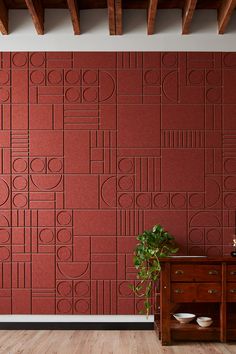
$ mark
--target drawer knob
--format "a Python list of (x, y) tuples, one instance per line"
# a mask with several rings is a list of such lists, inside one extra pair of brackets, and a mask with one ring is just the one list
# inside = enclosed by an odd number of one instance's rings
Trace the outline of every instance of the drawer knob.
[(184, 274), (184, 271), (182, 270), (176, 270), (175, 273), (176, 275), (180, 275)]
[(230, 275), (236, 275), (236, 271), (230, 271)]
[(209, 289), (208, 292), (210, 294), (216, 294), (217, 292), (217, 290), (215, 289)]
[(207, 273), (210, 275), (217, 275), (218, 273), (218, 271), (216, 270), (211, 270)]
[(230, 289), (230, 293), (236, 293), (236, 289)]
[(180, 294), (184, 293), (185, 292), (181, 289), (175, 289), (174, 291), (175, 293)]

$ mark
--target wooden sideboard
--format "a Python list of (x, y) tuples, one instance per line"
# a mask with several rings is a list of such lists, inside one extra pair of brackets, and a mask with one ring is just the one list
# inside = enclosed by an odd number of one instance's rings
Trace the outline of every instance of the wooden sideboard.
[[(160, 283), (160, 319), (157, 325), (162, 345), (170, 345), (172, 341), (182, 340), (183, 341), (191, 340), (196, 341), (218, 341), (225, 342), (231, 340), (236, 340), (236, 260), (232, 257), (219, 257), (215, 258), (203, 257), (170, 257), (162, 259), (161, 263), (162, 269)], [(178, 312), (188, 312), (196, 314), (196, 316), (208, 316), (213, 318), (213, 324), (207, 328), (203, 328), (198, 325), (195, 320), (188, 324), (181, 324), (175, 320), (172, 314)]]

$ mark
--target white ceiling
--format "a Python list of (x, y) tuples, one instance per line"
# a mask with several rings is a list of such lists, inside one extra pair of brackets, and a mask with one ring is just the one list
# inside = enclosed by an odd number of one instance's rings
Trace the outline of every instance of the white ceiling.
[(224, 35), (217, 35), (217, 14), (215, 10), (195, 10), (194, 17), (191, 26), (191, 34), (182, 36), (181, 32), (181, 10), (159, 10), (157, 14), (155, 34), (151, 36), (147, 36), (146, 31), (146, 10), (124, 10), (123, 36), (109, 36), (107, 10), (97, 10), (81, 11), (81, 26), (82, 34), (79, 36), (73, 36), (71, 21), (68, 10), (46, 10), (45, 17), (45, 36), (37, 36), (30, 16), (27, 10), (9, 10), (10, 32), (9, 36), (4, 36), (0, 35), (0, 51), (236, 51), (236, 13), (232, 16), (231, 21)]

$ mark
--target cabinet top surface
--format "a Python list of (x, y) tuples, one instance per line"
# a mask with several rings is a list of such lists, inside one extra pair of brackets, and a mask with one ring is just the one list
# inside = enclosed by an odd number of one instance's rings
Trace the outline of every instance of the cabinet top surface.
[(196, 256), (198, 257), (190, 256), (172, 256), (168, 257), (164, 257), (160, 259), (160, 262), (163, 263), (169, 262), (174, 263), (213, 263), (211, 262), (218, 263), (226, 262), (229, 263), (236, 263), (236, 257), (226, 256), (211, 257), (203, 256)]

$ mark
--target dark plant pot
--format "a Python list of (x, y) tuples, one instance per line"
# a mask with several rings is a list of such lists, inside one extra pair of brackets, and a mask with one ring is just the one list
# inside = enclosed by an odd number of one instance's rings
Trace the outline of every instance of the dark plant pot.
[(231, 252), (231, 256), (234, 257), (236, 257), (236, 250), (235, 250)]

